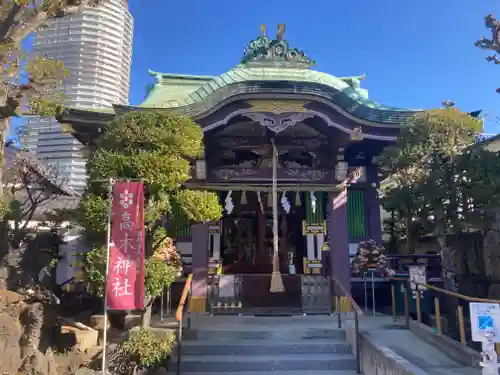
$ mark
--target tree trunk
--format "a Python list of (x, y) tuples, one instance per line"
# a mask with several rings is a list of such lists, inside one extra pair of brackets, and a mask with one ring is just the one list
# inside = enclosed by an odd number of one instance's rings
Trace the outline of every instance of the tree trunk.
[[(2, 199), (4, 195), (4, 175), (3, 171), (4, 167), (4, 155), (6, 139), (8, 135), (9, 131), (9, 126), (10, 118), (4, 114), (0, 114), (0, 199)], [(7, 104), (8, 94), (8, 87), (4, 84), (0, 84), (0, 108), (4, 108)]]
[(456, 291), (455, 279), (455, 275), (453, 263), (452, 258), (452, 249), (448, 246), (447, 241), (445, 226), (445, 221), (443, 209), (442, 207), (435, 209), (436, 229), (436, 238), (439, 245), (440, 251), (442, 274), (445, 289)]
[(3, 174), (4, 166), (4, 161), (5, 145), (9, 130), (9, 119), (4, 118), (0, 118), (0, 199), (3, 199), (4, 193), (4, 172)]
[[(5, 184), (4, 179), (4, 156), (6, 139), (8, 135), (9, 129), (9, 118), (0, 118), (0, 205), (4, 205), (4, 188)], [(8, 227), (8, 222), (6, 218), (2, 216), (0, 219), (0, 257), (3, 259), (9, 250)], [(6, 104), (7, 95), (7, 91), (6, 86), (0, 85), (0, 108)]]
[(406, 236), (406, 246), (407, 254), (413, 254), (414, 252), (414, 244), (413, 233), (412, 216), (408, 209), (408, 211), (405, 214), (404, 220)]
[(142, 321), (141, 323), (142, 327), (147, 328), (151, 327), (152, 313), (152, 307), (154, 299), (147, 299), (145, 305), (144, 311), (142, 313)]

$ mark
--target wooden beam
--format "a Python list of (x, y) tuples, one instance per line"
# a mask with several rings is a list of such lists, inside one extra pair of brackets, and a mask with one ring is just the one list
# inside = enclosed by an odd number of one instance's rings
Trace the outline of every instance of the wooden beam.
[[(230, 136), (226, 137), (210, 137), (206, 140), (206, 144), (211, 146), (226, 147), (231, 149), (236, 148), (240, 149), (262, 147), (263, 145), (270, 144), (269, 138), (260, 136)], [(283, 137), (278, 135), (275, 139), (275, 143), (277, 147), (283, 147), (306, 148), (315, 149), (328, 144), (329, 142), (328, 138), (324, 137)]]

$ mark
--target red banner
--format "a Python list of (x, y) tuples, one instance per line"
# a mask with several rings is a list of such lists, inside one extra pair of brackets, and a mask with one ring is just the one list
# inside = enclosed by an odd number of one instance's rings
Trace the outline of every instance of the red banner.
[(113, 187), (112, 215), (111, 220), (111, 240), (109, 246), (108, 278), (106, 283), (107, 303), (107, 308), (114, 310), (129, 310), (142, 309), (144, 305), (144, 191), (142, 182), (127, 182), (116, 182)]

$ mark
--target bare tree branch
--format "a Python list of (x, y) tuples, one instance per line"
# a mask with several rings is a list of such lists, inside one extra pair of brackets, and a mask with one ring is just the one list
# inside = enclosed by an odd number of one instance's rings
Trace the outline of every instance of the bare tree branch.
[(2, 22), (0, 26), (0, 41), (4, 41), (9, 33), (9, 32), (15, 23), (14, 22), (18, 13), (22, 12), (22, 7), (17, 3), (13, 3), (10, 10), (9, 11), (6, 18)]
[[(483, 37), (475, 42), (474, 45), (478, 48), (485, 50), (490, 50), (500, 54), (500, 22), (491, 13), (484, 17), (485, 27), (491, 31), (491, 39), (486, 38), (488, 37)], [(496, 54), (485, 57), (485, 59), (489, 62), (499, 65), (500, 64), (500, 60)], [(500, 94), (500, 88), (496, 90)]]
[(45, 205), (58, 199), (63, 195), (68, 195), (68, 193), (65, 180), (61, 178), (56, 168), (38, 165), (34, 163), (34, 158), (28, 153), (18, 150), (17, 156), (6, 169), (5, 174), (5, 181), (9, 184), (13, 201), (17, 203), (15, 212), (12, 212), (11, 219), (15, 221), (15, 229), (12, 238), (16, 241), (22, 240), (27, 233), (30, 223), (36, 214), (42, 214), (41, 209), (51, 209)]

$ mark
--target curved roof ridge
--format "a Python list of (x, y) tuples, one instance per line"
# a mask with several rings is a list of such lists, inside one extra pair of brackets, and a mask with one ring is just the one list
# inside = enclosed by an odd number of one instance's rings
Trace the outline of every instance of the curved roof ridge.
[(161, 77), (171, 78), (186, 79), (191, 79), (195, 80), (198, 79), (203, 80), (207, 80), (215, 78), (217, 76), (209, 75), (201, 75), (187, 74), (171, 73), (159, 72), (148, 69), (148, 73), (150, 76)]
[(263, 68), (250, 67), (240, 64), (228, 71), (214, 78), (200, 87), (190, 94), (183, 105), (190, 105), (206, 98), (217, 90), (227, 85), (244, 81), (264, 80), (268, 81), (281, 80), (304, 82), (304, 81), (326, 85), (343, 93), (355, 101), (362, 105), (375, 110), (399, 112), (410, 112), (421, 111), (418, 109), (413, 109), (390, 106), (387, 106), (366, 98), (354, 89), (346, 82), (340, 78), (330, 74), (310, 69), (296, 69), (290, 68), (284, 69), (277, 67), (261, 67)]
[(235, 95), (262, 92), (279, 92), (281, 83), (286, 82), (287, 88), (282, 88), (282, 92), (299, 93), (322, 97), (347, 113), (356, 118), (370, 122), (391, 125), (398, 125), (421, 110), (404, 108), (384, 105), (367, 98), (365, 90), (353, 84), (345, 77), (341, 78), (316, 70), (297, 67), (262, 66), (246, 64), (240, 64), (220, 75), (212, 77), (208, 76), (204, 77), (201, 85), (197, 85), (190, 91), (174, 95), (159, 88), (168, 86), (168, 84), (158, 83), (154, 85), (157, 90), (153, 89), (142, 104), (137, 107), (115, 105), (116, 112), (135, 108), (144, 110), (150, 108), (160, 108), (180, 111), (190, 116), (195, 116), (213, 107), (219, 102)]

